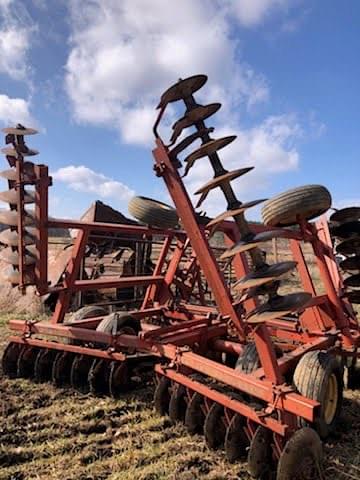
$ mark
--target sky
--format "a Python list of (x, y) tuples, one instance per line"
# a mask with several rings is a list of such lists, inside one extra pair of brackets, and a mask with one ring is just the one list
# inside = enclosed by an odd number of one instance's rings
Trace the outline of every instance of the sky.
[[(49, 165), (53, 181), (50, 193), (50, 211), (53, 216), (78, 218), (94, 200), (98, 199), (126, 213), (128, 200), (135, 195), (143, 195), (163, 201), (171, 202), (162, 180), (154, 176), (151, 150), (154, 144), (152, 126), (161, 93), (180, 78), (202, 73), (208, 75), (208, 81), (196, 96), (198, 103), (222, 102), (222, 108), (206, 125), (215, 127), (214, 138), (236, 134), (238, 139), (219, 153), (227, 170), (251, 166), (255, 170), (231, 183), (241, 201), (269, 198), (287, 189), (306, 184), (323, 184), (331, 191), (335, 207), (360, 204), (360, 93), (360, 3), (356, 0), (338, 1), (316, 0), (183, 0), (0, 0), (0, 127), (20, 123), (39, 129), (39, 135), (28, 137), (28, 145), (41, 151), (35, 161)], [(186, 186), (191, 194), (213, 176), (208, 160), (200, 159), (186, 178)], [(227, 208), (219, 190), (213, 190), (200, 208), (210, 215), (219, 214)], [(185, 112), (180, 103), (170, 108), (163, 134), (169, 138), (170, 125)], [(249, 210), (249, 217), (258, 219), (260, 212)], [(7, 168), (4, 156), (1, 167)]]

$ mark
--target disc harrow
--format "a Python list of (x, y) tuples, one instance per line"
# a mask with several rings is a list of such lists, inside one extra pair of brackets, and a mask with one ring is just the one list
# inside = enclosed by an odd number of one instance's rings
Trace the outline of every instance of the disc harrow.
[[(356, 207), (337, 211), (330, 217), (331, 227), (323, 215), (331, 206), (331, 194), (322, 185), (309, 185), (295, 188), (273, 198), (242, 202), (236, 196), (232, 181), (244, 181), (254, 167), (244, 166), (227, 171), (218, 153), (237, 139), (234, 135), (213, 139), (214, 128), (205, 124), (222, 106), (218, 103), (200, 105), (193, 96), (207, 81), (206, 75), (196, 75), (176, 83), (161, 95), (155, 126), (154, 168), (156, 176), (163, 179), (176, 209), (145, 197), (136, 197), (130, 203), (130, 211), (143, 225), (127, 225), (48, 218), (48, 187), (52, 184), (46, 168), (23, 159), (38, 153), (25, 144), (24, 137), (37, 133), (20, 125), (5, 130), (7, 147), (4, 152), (11, 168), (0, 173), (8, 181), (9, 191), (0, 193), (0, 199), (9, 203), (9, 211), (0, 212), (0, 221), (10, 226), (0, 236), (0, 240), (5, 246), (0, 255), (14, 267), (9, 276), (11, 283), (24, 291), (27, 285), (34, 285), (40, 295), (57, 294), (55, 312), (48, 322), (11, 320), (9, 325), (13, 332), (2, 358), (3, 372), (11, 378), (21, 377), (74, 388), (85, 394), (120, 396), (127, 390), (145, 382), (155, 375), (154, 404), (159, 415), (168, 415), (172, 422), (183, 422), (191, 434), (202, 433), (209, 449), (223, 449), (229, 462), (247, 459), (249, 473), (257, 479), (276, 474), (277, 480), (321, 478), (322, 440), (333, 434), (341, 411), (344, 367), (348, 369), (348, 387), (360, 387), (358, 364), (360, 341), (360, 328), (351, 302), (360, 303), (359, 231), (360, 209)], [(146, 274), (105, 278), (79, 278), (80, 268), (89, 247), (90, 236), (100, 232), (117, 236), (126, 235), (151, 244), (155, 236), (162, 243), (157, 259), (149, 258), (151, 266)], [(110, 313), (102, 307), (91, 306), (88, 314), (68, 316), (71, 297), (78, 292), (114, 288), (118, 290), (132, 288), (143, 289), (142, 307)], [(63, 278), (54, 286), (47, 279), (48, 228), (67, 228), (78, 232)], [(193, 193), (199, 197), (195, 208), (182, 180), (198, 161), (209, 162), (214, 177)], [(180, 119), (173, 124), (171, 138), (165, 143), (159, 133), (168, 103), (181, 102), (185, 109)], [(197, 210), (215, 189), (223, 191), (227, 209), (212, 219)], [(288, 243), (293, 259), (270, 264), (262, 250), (275, 240)], [(305, 245), (311, 249), (325, 294), (318, 295), (303, 249)], [(281, 289), (288, 275), (296, 271), (301, 285), (299, 291), (283, 294)], [(263, 224), (249, 224), (245, 217), (246, 210), (262, 204)], [(342, 278), (334, 253), (344, 255), (339, 267), (350, 275)], [(218, 232), (224, 237), (225, 249), (214, 242)], [(194, 129), (183, 138), (188, 128)]]

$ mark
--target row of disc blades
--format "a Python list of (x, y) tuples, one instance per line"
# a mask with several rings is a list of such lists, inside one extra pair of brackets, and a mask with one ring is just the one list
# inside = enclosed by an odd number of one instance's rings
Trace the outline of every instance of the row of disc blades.
[[(24, 140), (25, 136), (37, 134), (36, 130), (18, 125), (14, 128), (4, 128), (6, 147), (1, 150), (6, 157), (11, 168), (0, 172), (0, 176), (8, 181), (8, 190), (0, 192), (0, 200), (8, 204), (10, 209), (0, 210), (0, 223), (8, 227), (0, 233), (0, 243), (5, 246), (0, 253), (0, 259), (12, 266), (7, 275), (7, 280), (16, 286), (20, 283), (31, 283), (33, 277), (36, 260), (35, 233), (35, 214), (33, 209), (26, 207), (35, 202), (35, 194), (31, 187), (35, 180), (34, 163), (24, 160), (25, 157), (38, 155), (38, 151), (28, 148)], [(22, 227), (22, 245), (19, 245), (19, 221), (20, 209), (23, 213)], [(20, 259), (19, 248), (23, 248), (22, 262), (23, 278), (20, 280)], [(21, 167), (21, 174), (17, 171)], [(24, 185), (30, 186), (25, 189)]]
[(348, 207), (335, 211), (330, 218), (330, 232), (335, 241), (337, 255), (342, 258), (338, 265), (347, 275), (344, 281), (344, 286), (346, 291), (345, 295), (351, 303), (360, 304), (360, 207)]
[[(282, 296), (277, 294), (280, 278), (296, 268), (296, 262), (281, 262), (274, 265), (267, 265), (259, 248), (262, 244), (282, 235), (282, 230), (274, 230), (256, 234), (252, 233), (244, 217), (245, 211), (267, 200), (261, 199), (245, 203), (241, 203), (236, 197), (231, 185), (232, 181), (249, 172), (254, 168), (250, 166), (233, 170), (229, 172), (223, 166), (217, 152), (236, 140), (236, 136), (232, 135), (216, 139), (212, 139), (209, 134), (213, 132), (215, 128), (206, 128), (204, 121), (220, 110), (221, 104), (217, 103), (206, 105), (199, 105), (192, 95), (208, 81), (206, 75), (197, 75), (180, 81), (171, 87), (162, 95), (158, 108), (164, 110), (168, 103), (183, 100), (187, 108), (181, 119), (175, 122), (172, 128), (173, 132), (168, 147), (172, 147), (185, 128), (192, 127), (197, 131), (184, 139), (179, 143), (187, 147), (196, 139), (200, 138), (202, 142), (201, 146), (184, 157), (183, 162), (185, 166), (183, 176), (187, 175), (195, 163), (206, 156), (209, 160), (214, 171), (214, 177), (194, 193), (200, 196), (195, 208), (199, 207), (213, 189), (220, 188), (223, 192), (227, 201), (227, 210), (209, 222), (207, 226), (211, 235), (222, 222), (232, 216), (240, 232), (241, 240), (222, 254), (221, 259), (230, 262), (237, 253), (249, 252), (254, 270), (235, 284), (235, 289), (239, 291), (241, 296), (245, 293), (249, 296), (268, 295), (268, 300), (262, 305), (250, 313), (247, 318), (248, 323), (260, 323), (273, 318), (302, 310), (310, 300), (311, 295), (303, 292)], [(177, 156), (183, 149), (177, 145), (169, 152), (171, 160), (178, 160)]]

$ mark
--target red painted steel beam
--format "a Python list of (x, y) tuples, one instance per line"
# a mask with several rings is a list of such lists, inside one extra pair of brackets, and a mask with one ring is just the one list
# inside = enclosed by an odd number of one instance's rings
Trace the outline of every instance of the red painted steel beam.
[(157, 276), (148, 276), (128, 277), (124, 277), (113, 279), (105, 280), (101, 279), (89, 280), (76, 280), (72, 286), (73, 291), (80, 291), (95, 290), (105, 288), (125, 288), (133, 286), (139, 286), (158, 285), (162, 283), (165, 277), (159, 275)]
[(161, 365), (155, 365), (155, 371), (160, 374), (180, 384), (184, 385), (188, 388), (203, 395), (203, 396), (212, 400), (235, 412), (248, 418), (260, 425), (263, 425), (279, 435), (285, 436), (287, 431), (287, 426), (269, 416), (259, 416), (255, 409), (246, 404), (232, 398), (205, 385), (171, 369), (162, 367)]

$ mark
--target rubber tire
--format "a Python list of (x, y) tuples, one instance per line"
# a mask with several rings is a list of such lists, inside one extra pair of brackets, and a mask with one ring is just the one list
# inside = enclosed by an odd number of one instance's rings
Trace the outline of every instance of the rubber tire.
[(179, 219), (176, 210), (172, 207), (164, 203), (142, 196), (136, 196), (131, 199), (128, 205), (128, 210), (131, 215), (139, 221), (147, 225), (165, 229), (170, 229), (174, 228), (178, 225)]
[(262, 214), (263, 223), (268, 226), (274, 226), (281, 227), (295, 225), (298, 223), (297, 218), (299, 216), (307, 220), (313, 219), (326, 212), (331, 206), (332, 200), (329, 192), (323, 185), (307, 185), (295, 188), (282, 193), (265, 202), (261, 212)]
[[(251, 342), (244, 346), (243, 353), (239, 356), (235, 366), (235, 369), (243, 373), (250, 374), (254, 372), (257, 369), (261, 367), (260, 362), (259, 356), (256, 347), (255, 342)], [(279, 358), (282, 356), (282, 351), (275, 346), (276, 357)]]
[(123, 328), (128, 327), (132, 328), (137, 335), (141, 329), (140, 320), (133, 317), (127, 312), (115, 312), (105, 316), (97, 326), (96, 331), (113, 335), (119, 333)]
[[(286, 443), (278, 463), (276, 480), (292, 480), (301, 467), (301, 463), (306, 457), (310, 456), (318, 465), (321, 471), (321, 466), (323, 458), (323, 450), (321, 441), (317, 433), (311, 428), (304, 427), (296, 431)], [(311, 475), (311, 480), (318, 478)]]
[(108, 315), (108, 311), (103, 307), (95, 305), (88, 305), (79, 309), (72, 314), (70, 318), (66, 323), (67, 324), (71, 324), (71, 322), (73, 322), (94, 317), (98, 317)]
[[(293, 383), (299, 393), (308, 398), (317, 401), (321, 404), (319, 417), (315, 421), (313, 427), (319, 434), (322, 439), (327, 438), (336, 428), (341, 411), (343, 392), (343, 367), (335, 357), (324, 351), (315, 350), (304, 354), (297, 365), (293, 377)], [(336, 376), (338, 385), (338, 402), (333, 421), (329, 424), (325, 423), (323, 408), (325, 393), (326, 395), (327, 380), (333, 372)], [(299, 417), (299, 424), (304, 427), (309, 425), (307, 421)]]

